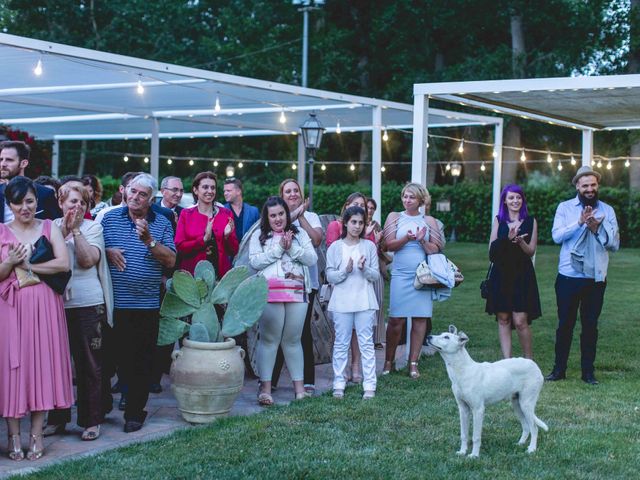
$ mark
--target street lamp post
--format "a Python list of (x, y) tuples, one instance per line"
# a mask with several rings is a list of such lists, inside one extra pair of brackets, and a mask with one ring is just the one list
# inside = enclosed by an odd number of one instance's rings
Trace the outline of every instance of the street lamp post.
[(308, 158), (309, 169), (308, 167), (309, 189), (308, 193), (309, 205), (309, 209), (312, 210), (313, 200), (313, 181), (314, 165), (316, 153), (320, 147), (323, 134), (325, 129), (316, 117), (315, 113), (310, 113), (308, 118), (300, 128), (302, 138)]
[(309, 12), (313, 10), (318, 10), (325, 2), (325, 0), (292, 0), (292, 4), (295, 6), (299, 6), (298, 11), (303, 12), (303, 37), (302, 60), (302, 86), (307, 88), (308, 60), (308, 34)]

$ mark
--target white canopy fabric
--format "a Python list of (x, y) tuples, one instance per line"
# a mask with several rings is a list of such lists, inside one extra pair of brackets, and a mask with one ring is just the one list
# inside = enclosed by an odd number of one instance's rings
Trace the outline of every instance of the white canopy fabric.
[[(151, 143), (151, 173), (158, 177), (160, 138), (207, 138), (267, 135), (295, 135), (310, 112), (314, 112), (330, 134), (339, 128), (342, 132), (373, 131), (372, 165), (373, 195), (380, 202), (381, 134), (383, 129), (412, 129), (412, 105), (364, 97), (289, 85), (74, 47), (0, 33), (0, 61), (5, 73), (0, 78), (0, 123), (25, 130), (40, 140), (54, 140), (53, 171), (57, 174), (59, 140), (149, 139)], [(433, 109), (429, 121), (431, 128), (491, 124), (495, 118)], [(304, 148), (298, 148), (298, 177), (304, 182)], [(37, 65), (42, 72), (35, 72)]]
[[(425, 126), (423, 110), (430, 113), (429, 99), (437, 99), (455, 103), (459, 105), (485, 109), (496, 113), (513, 115), (528, 120), (541, 121), (550, 124), (582, 130), (582, 165), (590, 165), (593, 157), (593, 132), (600, 130), (640, 129), (640, 75), (617, 75), (613, 76), (548, 78), (418, 84), (414, 84), (414, 132), (424, 130)], [(493, 204), (493, 214), (497, 214), (501, 184), (501, 151), (494, 159)], [(426, 169), (427, 151), (416, 139), (414, 134), (414, 169)]]

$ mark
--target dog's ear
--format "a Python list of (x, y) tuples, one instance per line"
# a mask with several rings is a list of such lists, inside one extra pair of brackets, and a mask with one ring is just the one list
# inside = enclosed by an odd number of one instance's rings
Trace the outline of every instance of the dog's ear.
[(465, 345), (469, 340), (469, 338), (464, 332), (460, 331), (458, 334), (460, 343), (463, 345)]
[(456, 329), (455, 325), (450, 325), (449, 328), (449, 333), (456, 334), (457, 334), (457, 327)]

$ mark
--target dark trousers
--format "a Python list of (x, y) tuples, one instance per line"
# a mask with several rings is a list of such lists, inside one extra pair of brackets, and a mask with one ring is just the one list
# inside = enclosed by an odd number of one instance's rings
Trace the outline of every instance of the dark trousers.
[(593, 374), (598, 333), (597, 327), (598, 319), (602, 309), (606, 282), (597, 282), (593, 279), (573, 278), (558, 274), (555, 285), (559, 324), (556, 332), (555, 361), (554, 371), (561, 373), (566, 371), (573, 333), (579, 310), (582, 331), (580, 336), (581, 362), (582, 376)]
[(159, 309), (114, 309), (114, 334), (116, 345), (119, 380), (128, 386), (127, 404), (124, 416), (125, 421), (144, 421), (146, 414), (144, 410), (148, 399), (153, 359), (158, 335), (159, 321)]
[[(107, 323), (106, 310), (104, 305), (65, 309), (69, 336), (70, 350), (75, 366), (77, 390), (77, 425), (86, 428), (98, 425), (104, 420), (104, 414), (111, 410), (112, 404), (109, 376), (103, 373), (103, 366), (105, 354), (105, 329), (110, 328)], [(48, 417), (48, 425), (58, 425), (68, 423), (71, 419), (71, 409), (52, 410)]]
[[(313, 313), (314, 301), (318, 290), (313, 289), (309, 295), (309, 301), (304, 324), (301, 338), (301, 342), (303, 351), (303, 359), (304, 363), (303, 382), (306, 385), (315, 385), (315, 362), (313, 340), (311, 332), (311, 321)], [(272, 377), (272, 385), (277, 386), (284, 362), (284, 355), (281, 347), (279, 347), (277, 354)]]

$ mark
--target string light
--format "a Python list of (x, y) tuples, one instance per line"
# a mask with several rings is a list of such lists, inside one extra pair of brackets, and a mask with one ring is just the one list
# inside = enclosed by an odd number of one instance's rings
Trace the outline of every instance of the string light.
[(141, 79), (140, 75), (137, 82), (137, 92), (140, 96), (141, 95), (144, 93), (144, 89), (145, 90), (141, 80)]
[(123, 158), (123, 160), (125, 163), (129, 161), (129, 158), (126, 154)]
[(33, 73), (37, 76), (41, 76), (43, 72), (42, 61), (40, 57), (33, 71)]
[(192, 158), (191, 160), (188, 161), (190, 162), (188, 162), (190, 166), (193, 166), (195, 162), (194, 161)]
[(230, 165), (226, 167), (225, 172), (226, 177), (233, 177), (235, 173), (235, 170), (233, 166)]
[(628, 168), (629, 166), (630, 168), (630, 160), (628, 159), (627, 158), (624, 164), (624, 166)]
[(264, 166), (267, 167), (269, 167), (269, 163), (268, 162), (264, 162)]
[(149, 159), (148, 157), (144, 157), (143, 162), (144, 160), (145, 165), (147, 163), (149, 163)]
[(214, 108), (214, 112), (217, 113), (221, 111), (221, 107), (219, 98), (220, 97), (216, 96)]
[(385, 172), (386, 171), (386, 167), (384, 166), (381, 167), (381, 172)]
[(285, 124), (287, 120), (285, 114), (284, 109), (282, 109), (280, 114), (279, 121), (281, 124)]
[(295, 163), (292, 164), (292, 169), (295, 170), (297, 170), (297, 164)]
[(483, 173), (486, 169), (486, 167), (484, 162), (483, 161), (480, 167), (480, 169)]
[(547, 155), (546, 161), (547, 159), (547, 163), (552, 163), (553, 160), (551, 155), (549, 152)]
[(558, 171), (562, 171), (563, 167), (561, 163), (559, 162), (557, 167)]
[(494, 149), (492, 152), (492, 156), (494, 159), (497, 158), (497, 151)]
[(337, 134), (341, 134), (341, 128), (339, 120), (336, 125), (336, 132)]
[(603, 161), (599, 160), (596, 165), (598, 167), (596, 168), (601, 168), (602, 166), (602, 162)]
[(526, 162), (526, 156), (524, 148), (522, 148), (520, 159), (522, 162)]
[(612, 165), (611, 161), (609, 161), (606, 167), (607, 170), (611, 170), (612, 169)]
[(219, 163), (216, 159), (213, 163), (214, 168), (215, 167), (218, 167)]
[(570, 162), (572, 166), (575, 166), (576, 165), (576, 161), (573, 155), (571, 155), (571, 157)]
[(451, 169), (451, 166), (448, 162), (446, 166), (445, 165), (445, 170), (448, 171), (452, 170)]
[(239, 169), (242, 169), (244, 165), (243, 166), (243, 162), (239, 162), (237, 165)]
[(324, 171), (326, 171), (326, 165), (324, 164), (321, 165), (321, 170)]
[(389, 137), (386, 129), (383, 130), (382, 140), (386, 142), (388, 141)]
[(170, 165), (172, 164), (172, 159), (170, 158), (168, 159), (167, 160), (167, 164)]
[(464, 151), (464, 140), (463, 138), (460, 142), (458, 149), (458, 152), (462, 154)]
[(349, 167), (351, 171), (355, 171), (355, 165), (353, 164), (351, 164), (350, 167)]

